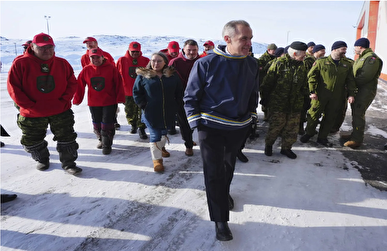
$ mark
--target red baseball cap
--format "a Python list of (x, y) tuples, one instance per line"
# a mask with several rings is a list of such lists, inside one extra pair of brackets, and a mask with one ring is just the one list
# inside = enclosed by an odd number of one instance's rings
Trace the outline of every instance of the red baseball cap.
[(97, 56), (103, 56), (103, 51), (99, 48), (95, 48), (90, 50), (89, 51), (89, 57), (94, 56), (94, 55)]
[(22, 46), (29, 46), (32, 42), (32, 40), (30, 40), (26, 41), (23, 45), (22, 43)]
[(48, 35), (44, 33), (40, 33), (40, 34), (35, 35), (32, 41), (32, 43), (36, 44), (38, 46), (52, 45), (55, 46), (54, 42), (51, 36)]
[(179, 52), (180, 49), (179, 44), (179, 43), (175, 41), (171, 41), (168, 45), (168, 49), (172, 52)]
[(131, 42), (129, 45), (129, 50), (132, 51), (141, 51), (141, 47), (140, 43), (136, 42)]
[(211, 46), (215, 46), (213, 42), (209, 40), (207, 41), (203, 44), (203, 46), (207, 45)]
[(86, 38), (83, 42), (83, 43), (95, 41), (96, 43), (97, 41), (95, 38), (91, 37), (86, 37)]

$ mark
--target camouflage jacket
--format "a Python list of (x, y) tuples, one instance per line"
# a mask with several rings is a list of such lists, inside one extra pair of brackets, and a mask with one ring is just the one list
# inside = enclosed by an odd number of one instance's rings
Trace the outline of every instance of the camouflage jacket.
[(377, 88), (378, 79), (381, 73), (382, 68), (383, 64), (382, 60), (373, 52), (371, 48), (369, 48), (364, 51), (356, 61), (353, 66), (353, 73), (355, 78), (356, 86), (359, 87), (368, 87), (373, 89)]
[(274, 55), (270, 55), (267, 51), (265, 53), (261, 55), (262, 56), (258, 58), (259, 72), (259, 82), (262, 83), (263, 79), (267, 72), (268, 67), (266, 67), (268, 63), (276, 58)]
[(311, 93), (316, 93), (319, 99), (327, 97), (330, 98), (332, 95), (337, 97), (341, 97), (354, 96), (356, 88), (354, 78), (352, 71), (352, 65), (351, 61), (345, 58), (341, 58), (337, 66), (331, 56), (330, 56), (317, 59), (308, 74), (308, 80), (309, 88)]
[(271, 110), (279, 112), (292, 113), (300, 112), (302, 109), (304, 101), (304, 96), (309, 93), (306, 82), (307, 71), (303, 63), (304, 62), (293, 60), (287, 53), (284, 57), (278, 58), (273, 62), (266, 75), (261, 86), (260, 86), (262, 95), (261, 99), (269, 101), (267, 107)]
[(303, 60), (305, 66), (307, 70), (308, 73), (309, 71), (312, 67), (316, 59), (315, 57), (311, 55), (307, 55), (304, 60), (304, 62)]

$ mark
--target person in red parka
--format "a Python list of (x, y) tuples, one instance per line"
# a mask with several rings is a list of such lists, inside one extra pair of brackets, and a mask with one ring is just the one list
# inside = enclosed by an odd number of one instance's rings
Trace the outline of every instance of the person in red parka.
[[(83, 69), (86, 65), (90, 64), (89, 50), (99, 48), (97, 40), (93, 37), (87, 37), (83, 42), (85, 45), (86, 43), (87, 50), (85, 54), (81, 57), (81, 63)], [(114, 59), (109, 53), (104, 51), (101, 49), (103, 52), (104, 58), (108, 60), (111, 64), (115, 65), (115, 63)], [(119, 110), (118, 106), (117, 108), (115, 122), (115, 128), (118, 129), (120, 128), (120, 124), (118, 123), (117, 118)]]
[(149, 61), (149, 58), (142, 56), (141, 48), (141, 44), (135, 41), (134, 41), (129, 44), (129, 48), (126, 52), (125, 56), (119, 58), (116, 66), (121, 75), (125, 94), (125, 108), (126, 118), (131, 127), (130, 133), (134, 134), (138, 131), (139, 135), (141, 139), (148, 139), (147, 135), (145, 132), (146, 125), (141, 122), (141, 111), (134, 101), (133, 96), (133, 88), (137, 75), (135, 70), (139, 67), (146, 67)]
[(80, 73), (78, 77), (78, 88), (73, 100), (73, 104), (78, 105), (82, 103), (85, 91), (85, 86), (88, 85), (88, 106), (89, 106), (92, 118), (94, 131), (99, 141), (97, 148), (102, 149), (102, 154), (110, 154), (112, 149), (113, 138), (115, 134), (114, 121), (118, 103), (124, 103), (125, 99), (123, 89), (121, 77), (116, 67), (104, 58), (102, 50), (98, 48), (89, 50), (89, 53), (91, 64), (87, 65)]
[(169, 41), (168, 47), (165, 49), (159, 51), (163, 53), (167, 56), (169, 62), (173, 59), (177, 57), (178, 57), (180, 50), (179, 43), (175, 41), (171, 41), (170, 43)]
[[(86, 43), (87, 50), (85, 54), (81, 56), (81, 63), (83, 69), (86, 65), (89, 65), (91, 61), (90, 62), (89, 50), (99, 48), (97, 40), (93, 37), (87, 37), (83, 42), (85, 45)], [(108, 60), (113, 66), (115, 63), (114, 58), (107, 52), (100, 49), (103, 51), (103, 55), (106, 60)]]
[(48, 126), (50, 123), (50, 129), (54, 136), (53, 140), (58, 142), (56, 148), (59, 153), (59, 158), (62, 164), (62, 168), (69, 173), (74, 175), (79, 173), (83, 170), (76, 166), (75, 160), (78, 156), (77, 150), (79, 146), (76, 141), (77, 135), (74, 130), (74, 115), (71, 109), (71, 101), (77, 88), (77, 84), (72, 67), (66, 60), (55, 56), (55, 45), (52, 37), (43, 33), (35, 35), (24, 56), (19, 58), (14, 61), (9, 72), (7, 83), (7, 88), (10, 95), (13, 100), (20, 108), (20, 113), (17, 120), (18, 125), (22, 131), (21, 143), (25, 149), (37, 163), (36, 169), (43, 171), (49, 168), (49, 158), (50, 154), (47, 147), (48, 143), (45, 139)]
[(207, 56), (207, 52), (214, 49), (215, 45), (212, 41), (209, 40), (207, 41), (203, 44), (204, 48), (204, 50), (202, 54), (200, 54), (200, 58)]

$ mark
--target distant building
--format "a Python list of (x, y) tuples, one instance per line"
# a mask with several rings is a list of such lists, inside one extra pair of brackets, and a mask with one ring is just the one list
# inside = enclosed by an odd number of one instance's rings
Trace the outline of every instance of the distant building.
[(387, 1), (365, 1), (358, 20), (357, 27), (356, 39), (363, 37), (367, 37), (370, 41), (370, 46), (375, 52), (383, 61), (383, 68), (381, 73), (380, 78), (387, 82), (387, 16)]

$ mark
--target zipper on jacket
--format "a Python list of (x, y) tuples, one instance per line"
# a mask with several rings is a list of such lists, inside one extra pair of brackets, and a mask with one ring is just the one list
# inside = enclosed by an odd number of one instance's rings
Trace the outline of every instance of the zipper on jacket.
[(162, 91), (163, 106), (162, 108), (163, 112), (163, 116), (164, 124), (165, 128), (167, 129), (166, 117), (165, 112), (165, 101), (164, 88), (163, 84), (162, 77), (160, 77), (160, 80)]

